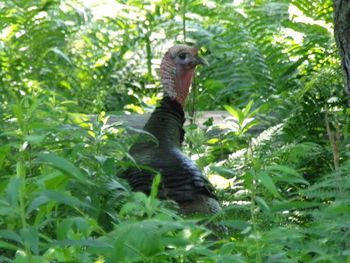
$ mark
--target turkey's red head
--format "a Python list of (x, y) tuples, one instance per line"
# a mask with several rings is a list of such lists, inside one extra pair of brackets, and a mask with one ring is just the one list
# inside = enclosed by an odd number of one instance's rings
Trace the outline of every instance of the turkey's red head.
[(168, 50), (165, 54), (163, 58), (160, 66), (160, 70), (161, 82), (164, 89), (165, 95), (177, 101), (183, 106), (185, 101), (188, 94), (195, 68), (199, 64), (207, 65), (207, 62), (202, 58), (198, 56), (198, 48), (194, 47), (190, 47), (185, 45), (175, 45)]

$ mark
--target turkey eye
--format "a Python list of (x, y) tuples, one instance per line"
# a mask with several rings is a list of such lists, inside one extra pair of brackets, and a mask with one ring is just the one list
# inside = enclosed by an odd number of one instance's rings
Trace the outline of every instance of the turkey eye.
[(179, 58), (183, 60), (186, 58), (186, 53), (181, 53), (180, 55), (179, 53)]

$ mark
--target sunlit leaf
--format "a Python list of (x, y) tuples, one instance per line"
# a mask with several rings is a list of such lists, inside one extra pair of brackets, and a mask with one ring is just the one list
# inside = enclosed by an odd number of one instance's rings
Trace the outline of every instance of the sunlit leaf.
[(234, 109), (234, 108), (228, 105), (224, 105), (224, 108), (234, 117), (238, 120), (241, 121), (243, 118), (242, 112), (238, 109)]
[(249, 113), (254, 103), (254, 102), (252, 99), (246, 106), (243, 110), (243, 115), (248, 117), (248, 113)]
[(161, 180), (161, 175), (158, 173), (155, 177), (154, 175), (153, 181), (151, 186), (151, 190), (150, 197), (152, 198), (156, 198), (157, 194), (158, 194), (158, 190)]

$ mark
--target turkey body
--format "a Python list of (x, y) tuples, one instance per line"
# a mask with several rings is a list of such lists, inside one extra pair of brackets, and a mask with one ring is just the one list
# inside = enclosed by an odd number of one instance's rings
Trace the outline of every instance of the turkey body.
[(196, 213), (205, 214), (214, 214), (221, 210), (220, 206), (216, 199), (213, 186), (198, 168), (194, 162), (181, 151), (181, 146), (184, 135), (183, 125), (185, 120), (182, 107), (175, 101), (168, 97), (164, 97), (161, 102), (160, 106), (156, 108), (145, 125), (144, 130), (155, 136), (158, 140), (158, 144), (153, 142), (141, 143), (135, 145), (131, 148), (130, 153), (142, 168), (129, 168), (123, 176), (127, 180), (134, 191), (140, 191), (149, 194), (155, 173), (146, 168), (147, 166), (161, 174), (161, 183), (159, 191), (159, 198), (173, 200), (177, 202), (180, 208), (181, 213), (186, 214), (192, 214)]

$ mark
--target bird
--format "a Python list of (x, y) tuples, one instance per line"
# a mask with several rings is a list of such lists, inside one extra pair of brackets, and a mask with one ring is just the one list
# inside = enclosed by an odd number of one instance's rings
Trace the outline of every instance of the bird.
[[(160, 69), (160, 79), (164, 94), (159, 106), (155, 109), (146, 123), (143, 130), (151, 134), (157, 139), (157, 143), (151, 142), (143, 142), (134, 144), (130, 149), (129, 152), (139, 166), (130, 168), (124, 173), (122, 177), (127, 180), (133, 191), (142, 192), (146, 194), (150, 194), (152, 182), (155, 175), (151, 170), (158, 172), (161, 176), (161, 182), (158, 192), (159, 199), (166, 199), (175, 201), (179, 207), (180, 213), (185, 215), (202, 214), (210, 215), (220, 213), (221, 207), (215, 194), (215, 190), (213, 186), (210, 182), (203, 174), (195, 163), (186, 155), (182, 152), (182, 145), (185, 133), (183, 127), (185, 120), (185, 116), (183, 108), (187, 97), (189, 93), (196, 66), (201, 65), (207, 65), (207, 61), (198, 54), (199, 49), (195, 46), (181, 45), (175, 45), (168, 49), (161, 60)], [(148, 167), (152, 169), (144, 168)]]

